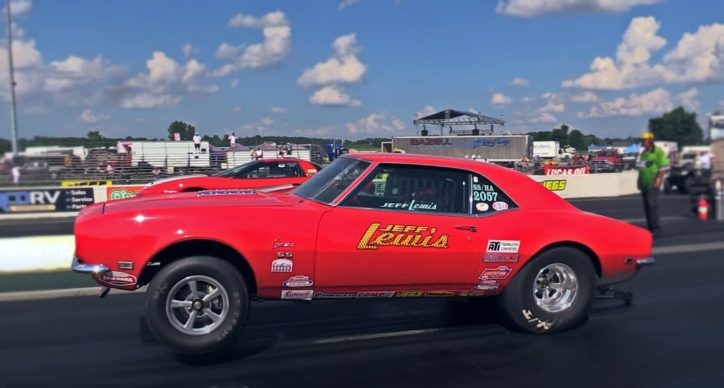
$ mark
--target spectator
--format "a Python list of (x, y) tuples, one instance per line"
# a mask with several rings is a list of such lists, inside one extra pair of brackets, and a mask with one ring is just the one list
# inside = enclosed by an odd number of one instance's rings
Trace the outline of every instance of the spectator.
[(196, 133), (193, 138), (194, 145), (195, 149), (195, 153), (197, 153), (197, 155), (200, 151), (201, 139), (201, 135), (200, 137), (199, 133)]
[(161, 171), (160, 170), (157, 166), (154, 166), (151, 172), (153, 179), (159, 179)]
[(234, 132), (231, 132), (233, 133), (229, 136), (228, 137), (230, 145), (230, 148), (232, 152), (235, 152), (236, 144), (236, 137)]
[(14, 184), (17, 185), (19, 184), (20, 176), (20, 170), (18, 165), (17, 164), (13, 164), (11, 171), (13, 179)]
[(284, 157), (284, 147), (285, 146), (281, 145), (279, 147), (279, 157), (282, 158)]
[(286, 148), (286, 155), (288, 156), (292, 156), (292, 149), (293, 149), (292, 145), (288, 142), (286, 145), (285, 150)]
[(702, 171), (704, 177), (708, 180), (711, 178), (712, 162), (715, 157), (710, 151), (704, 151), (698, 158)]

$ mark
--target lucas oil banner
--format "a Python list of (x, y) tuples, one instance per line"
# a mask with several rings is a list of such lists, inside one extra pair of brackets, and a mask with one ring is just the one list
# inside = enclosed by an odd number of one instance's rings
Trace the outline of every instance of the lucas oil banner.
[(0, 213), (21, 213), (44, 212), (77, 212), (94, 203), (94, 189), (89, 187), (81, 188), (52, 189), (22, 190), (0, 190)]

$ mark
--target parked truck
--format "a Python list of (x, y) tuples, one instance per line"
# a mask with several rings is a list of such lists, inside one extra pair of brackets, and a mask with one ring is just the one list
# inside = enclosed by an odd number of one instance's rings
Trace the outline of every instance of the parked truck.
[(558, 141), (535, 141), (534, 143), (533, 152), (534, 156), (538, 156), (543, 159), (549, 159), (558, 158), (563, 151), (560, 149), (560, 145)]
[(534, 144), (533, 137), (528, 135), (502, 135), (500, 136), (401, 136), (392, 138), (392, 149), (398, 148), (410, 154), (418, 154), (444, 156), (463, 158), (473, 158), (479, 160), (486, 160), (491, 163), (506, 164), (518, 162), (524, 157), (528, 159), (532, 159)]

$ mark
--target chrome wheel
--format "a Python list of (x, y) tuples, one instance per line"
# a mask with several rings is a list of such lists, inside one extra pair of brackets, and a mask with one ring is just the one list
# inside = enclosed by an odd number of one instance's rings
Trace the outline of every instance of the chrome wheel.
[(228, 314), (229, 306), (229, 299), (226, 289), (216, 280), (207, 276), (196, 275), (187, 277), (175, 284), (169, 293), (166, 303), (166, 311), (168, 319), (175, 328), (185, 334), (198, 336), (208, 334), (220, 326)]
[(555, 263), (547, 266), (540, 270), (537, 275), (534, 284), (534, 297), (537, 305), (546, 312), (555, 313), (563, 311), (569, 308), (572, 304), (578, 292), (578, 283), (576, 275), (572, 268), (567, 265), (560, 263)]

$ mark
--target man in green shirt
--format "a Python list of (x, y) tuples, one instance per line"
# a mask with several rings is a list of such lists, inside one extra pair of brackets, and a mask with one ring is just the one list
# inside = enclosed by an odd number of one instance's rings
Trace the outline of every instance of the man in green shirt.
[(654, 141), (654, 135), (648, 131), (641, 135), (642, 144), (644, 150), (640, 157), (638, 165), (639, 176), (638, 177), (638, 188), (641, 192), (643, 199), (648, 228), (655, 237), (659, 236), (661, 229), (660, 225), (659, 204), (659, 195), (664, 176), (669, 169), (669, 163), (668, 158), (664, 151), (660, 148), (655, 146)]

